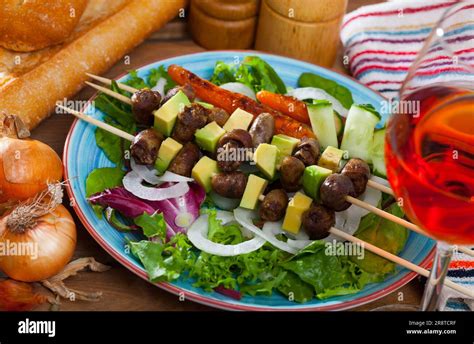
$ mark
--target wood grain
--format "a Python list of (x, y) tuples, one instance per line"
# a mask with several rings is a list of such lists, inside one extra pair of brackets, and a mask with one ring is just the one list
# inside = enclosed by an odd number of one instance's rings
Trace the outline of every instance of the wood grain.
[[(336, 57), (339, 39), (339, 28), (346, 5), (346, 0), (342, 1), (334, 2), (334, 9), (337, 5), (342, 6), (337, 16), (332, 15), (323, 20), (317, 21), (302, 21), (296, 19), (296, 14), (305, 12), (303, 8), (299, 8), (295, 9), (295, 17), (291, 17), (287, 14), (283, 15), (281, 12), (287, 13), (282, 8), (278, 8), (279, 12), (274, 9), (268, 1), (263, 0), (260, 12), (255, 44), (257, 50), (267, 51), (272, 53), (296, 58), (307, 61), (326, 67), (331, 67)], [(328, 0), (323, 3), (333, 3)]]
[[(118, 263), (95, 242), (82, 225), (73, 211), (72, 212), (78, 228), (78, 243), (74, 258), (93, 256), (100, 262), (110, 265), (112, 269), (104, 273), (84, 272), (66, 281), (67, 285), (75, 289), (90, 291), (103, 291), (103, 297), (100, 302), (94, 303), (62, 301), (61, 310), (71, 310), (92, 311), (96, 310), (113, 311), (125, 310), (140, 311), (207, 311), (212, 309), (187, 300), (180, 301), (178, 297), (162, 290), (136, 276)], [(204, 50), (187, 38), (183, 39), (176, 33), (181, 31), (182, 23), (176, 21), (171, 23), (172, 29), (164, 27), (164, 36), (157, 33), (141, 45), (130, 54), (130, 65), (123, 64), (125, 60), (118, 63), (107, 72), (104, 76), (114, 78), (126, 71), (157, 60), (184, 54), (202, 51)], [(33, 137), (51, 145), (58, 153), (62, 155), (64, 143), (71, 124), (74, 119), (72, 115), (54, 114), (33, 131)], [(421, 280), (417, 278), (400, 290), (372, 303), (361, 306), (353, 310), (360, 311), (367, 311), (383, 305), (398, 303), (416, 305), (420, 303), (423, 287)], [(74, 100), (86, 100), (95, 93), (92, 89), (86, 88), (77, 94)], [(349, 9), (353, 9), (367, 3), (374, 3), (379, 1), (370, 1), (358, 0), (349, 2)], [(344, 72), (344, 68), (338, 56), (334, 69)], [(162, 41), (170, 37), (174, 37), (172, 41)], [(38, 310), (45, 310), (49, 307), (45, 305)]]

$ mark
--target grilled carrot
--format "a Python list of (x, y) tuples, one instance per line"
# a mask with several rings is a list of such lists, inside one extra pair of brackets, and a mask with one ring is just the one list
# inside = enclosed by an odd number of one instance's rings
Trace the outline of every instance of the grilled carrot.
[(295, 119), (303, 123), (310, 124), (307, 108), (305, 103), (293, 97), (274, 93), (264, 90), (257, 92), (257, 98), (261, 103), (281, 112), (286, 115)]
[(223, 89), (202, 78), (180, 66), (171, 64), (168, 68), (168, 73), (175, 82), (180, 85), (188, 84), (192, 87), (197, 97), (206, 102), (223, 109), (229, 113), (234, 112), (238, 107), (254, 115), (255, 117), (262, 113), (269, 113), (275, 118), (275, 134), (283, 134), (297, 138), (310, 137), (314, 137), (314, 134), (309, 126), (290, 117), (284, 115), (280, 112), (265, 105), (257, 102), (246, 96)]

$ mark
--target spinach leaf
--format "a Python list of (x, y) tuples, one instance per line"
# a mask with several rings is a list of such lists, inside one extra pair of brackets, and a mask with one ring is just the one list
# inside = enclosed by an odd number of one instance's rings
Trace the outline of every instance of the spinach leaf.
[[(121, 138), (116, 135), (104, 130), (100, 128), (97, 128), (95, 134), (96, 142), (97, 146), (101, 148), (104, 152), (108, 159), (116, 164), (120, 164), (123, 160), (125, 150), (129, 148), (131, 144), (131, 142)], [(119, 124), (115, 122), (109, 117), (104, 117), (104, 122), (105, 122), (122, 130), (132, 134), (136, 131), (136, 127), (134, 123), (131, 124), (131, 127), (126, 127)]]
[(299, 278), (313, 287), (317, 295), (322, 294), (328, 290), (333, 290), (344, 285), (349, 282), (347, 272), (341, 260), (335, 255), (329, 255), (325, 253), (325, 243), (322, 241), (316, 241), (295, 256), (289, 261), (282, 264), (284, 269), (294, 272)]
[(122, 139), (116, 135), (113, 134), (98, 127), (95, 132), (95, 137), (97, 146), (101, 148), (104, 152), (104, 153), (110, 161), (116, 164), (120, 164), (122, 160), (123, 154), (122, 143)]
[(134, 123), (133, 117), (131, 113), (124, 110), (118, 105), (108, 96), (104, 94), (100, 94), (95, 100), (94, 103), (95, 107), (101, 111), (105, 116), (112, 119), (119, 124), (124, 127), (131, 127)]
[(119, 168), (115, 167), (107, 167), (105, 168), (98, 168), (92, 171), (88, 176), (86, 180), (86, 197), (90, 197), (92, 195), (103, 191), (107, 189), (122, 185), (122, 180), (126, 172)]
[(332, 80), (323, 77), (312, 73), (302, 73), (298, 80), (299, 87), (313, 87), (322, 89), (335, 98), (341, 103), (344, 108), (349, 109), (354, 102), (352, 96), (351, 92), (345, 87)]
[(276, 289), (287, 297), (291, 301), (295, 301), (300, 303), (304, 303), (310, 301), (314, 296), (314, 291), (311, 285), (303, 281), (295, 274), (287, 270), (285, 277), (277, 287)]
[[(409, 232), (405, 227), (371, 213), (363, 217), (358, 229), (354, 235), (359, 238), (385, 250), (391, 253), (396, 254), (400, 253), (403, 249), (408, 238)], [(391, 272), (395, 269), (395, 264), (381, 257), (370, 252), (366, 251), (363, 259), (357, 259), (355, 256), (350, 259), (364, 270), (370, 273), (379, 273), (386, 274)], [(402, 218), (404, 214), (401, 208), (395, 203), (385, 210), (398, 217)]]

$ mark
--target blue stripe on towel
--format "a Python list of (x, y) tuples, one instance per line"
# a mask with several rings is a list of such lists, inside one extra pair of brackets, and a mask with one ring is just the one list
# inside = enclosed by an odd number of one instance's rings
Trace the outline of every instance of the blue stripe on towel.
[[(408, 35), (427, 34), (431, 31), (431, 27), (429, 27), (420, 29), (404, 31), (373, 31), (361, 32), (357, 33), (350, 38), (348, 40), (345, 45), (350, 45), (354, 39), (361, 35), (369, 35), (369, 36), (378, 34), (392, 36), (396, 36), (398, 35), (403, 36)], [(471, 29), (474, 29), (474, 25), (465, 25), (467, 26), (450, 31), (444, 35), (447, 37), (461, 33)]]
[(465, 278), (470, 277), (474, 277), (474, 269), (452, 269), (448, 271), (448, 276), (450, 277)]

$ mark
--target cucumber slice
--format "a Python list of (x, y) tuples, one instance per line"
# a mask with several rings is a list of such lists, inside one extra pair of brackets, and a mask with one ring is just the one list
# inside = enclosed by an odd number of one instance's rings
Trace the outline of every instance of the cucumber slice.
[(338, 137), (342, 136), (344, 128), (343, 119), (343, 118), (339, 113), (334, 110), (334, 118), (336, 131), (337, 137)]
[(348, 152), (351, 158), (359, 158), (369, 163), (371, 162), (371, 155), (370, 153), (375, 127), (381, 118), (372, 106), (366, 105), (352, 105), (349, 111), (340, 148)]
[(332, 104), (328, 101), (324, 100), (320, 100), (313, 103), (307, 105), (308, 110), (308, 114), (310, 119), (313, 131), (317, 137), (323, 149), (330, 146), (338, 147), (338, 142), (333, 110)]
[(386, 128), (378, 130), (374, 134), (371, 150), (371, 156), (373, 167), (373, 174), (386, 179), (387, 175), (385, 161), (385, 140)]

